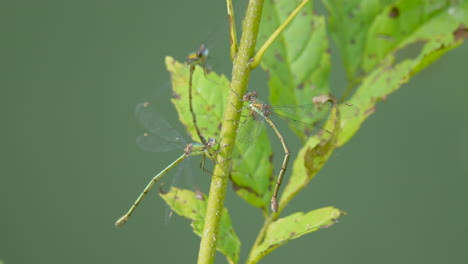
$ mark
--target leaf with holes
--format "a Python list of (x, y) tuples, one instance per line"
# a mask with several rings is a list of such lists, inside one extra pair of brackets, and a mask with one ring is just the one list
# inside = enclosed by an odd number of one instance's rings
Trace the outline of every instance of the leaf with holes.
[[(330, 26), (333, 38), (340, 49), (348, 75), (348, 79), (354, 84), (363, 76), (371, 73), (381, 63), (393, 64), (395, 60), (401, 60), (398, 56), (403, 58), (416, 57), (426, 43), (455, 34), (457, 29), (464, 24), (466, 27), (468, 20), (467, 1), (427, 1), (419, 0), (389, 1), (357, 0), (344, 2), (337, 0), (322, 0), (330, 13)], [(397, 50), (401, 52), (397, 57)]]
[[(454, 14), (468, 14), (468, 2), (461, 5), (448, 7), (442, 6), (445, 12), (438, 11), (432, 14), (430, 18), (422, 20), (418, 28), (410, 32), (410, 34), (401, 39), (400, 44), (393, 49), (381, 62), (378, 66), (373, 68), (357, 88), (349, 102), (360, 107), (361, 111), (358, 117), (342, 122), (342, 129), (338, 138), (337, 144), (340, 146), (347, 142), (358, 129), (365, 119), (375, 111), (377, 102), (386, 98), (392, 93), (396, 91), (414, 75), (432, 63), (448, 51), (459, 46), (463, 41), (463, 37), (467, 35), (458, 33), (467, 31), (462, 19), (468, 20), (468, 16), (458, 16)], [(420, 47), (414, 56), (397, 60), (396, 50), (403, 47), (415, 43), (419, 43)], [(408, 15), (402, 14), (406, 9), (408, 4), (403, 4), (400, 9), (400, 5), (396, 5), (399, 9), (399, 17), (405, 18)], [(377, 46), (380, 40), (367, 40)], [(394, 7), (388, 7), (387, 11), (392, 9)], [(399, 30), (399, 36), (402, 34)], [(448, 10), (453, 7), (452, 11)]]

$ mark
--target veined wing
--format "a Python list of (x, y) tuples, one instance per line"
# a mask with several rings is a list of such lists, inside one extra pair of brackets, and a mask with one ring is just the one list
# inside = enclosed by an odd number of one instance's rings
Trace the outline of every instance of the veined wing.
[(334, 105), (333, 102), (327, 101), (327, 102), (319, 104), (290, 105), (272, 106), (273, 113), (281, 118), (286, 119), (290, 121), (302, 124), (305, 126), (314, 126), (319, 123), (325, 120), (329, 117), (332, 110), (335, 106), (339, 113), (340, 119), (344, 119), (351, 118), (357, 116), (359, 112), (359, 108), (353, 105), (349, 104), (344, 104)]
[(137, 118), (148, 131), (149, 132), (142, 135), (137, 138), (137, 144), (143, 149), (147, 151), (160, 152), (168, 151), (185, 147), (186, 143), (182, 136), (166, 121), (162, 117), (150, 102), (144, 102), (137, 105), (135, 109), (135, 114)]

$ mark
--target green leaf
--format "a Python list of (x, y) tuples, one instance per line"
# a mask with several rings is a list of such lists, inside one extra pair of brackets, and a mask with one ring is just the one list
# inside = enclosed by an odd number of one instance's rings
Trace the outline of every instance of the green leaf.
[[(297, 157), (294, 162), (291, 176), (281, 196), (280, 203), (280, 210), (284, 209), (284, 208), (300, 190), (307, 186), (309, 182), (313, 179), (323, 166), (331, 155), (335, 147), (335, 137), (330, 135), (328, 138), (317, 135), (310, 138), (300, 150)], [(338, 131), (334, 131), (335, 135), (339, 132)]]
[[(328, 50), (328, 44), (324, 17), (313, 14), (312, 1), (306, 5), (285, 30), (273, 43), (263, 57), (261, 64), (262, 68), (267, 72), (270, 91), (270, 102), (275, 105), (296, 104), (312, 104), (312, 97), (329, 93), (329, 83), (328, 79), (330, 68), (330, 56)], [(281, 25), (286, 18), (298, 5), (302, 1), (298, 0), (279, 1), (267, 0), (264, 6), (261, 25), (258, 39), (260, 43), (264, 42), (279, 25)]]
[[(203, 68), (197, 66), (193, 75), (193, 85), (192, 89), (193, 95), (193, 107), (197, 118), (197, 122), (203, 135), (207, 138), (215, 138), (219, 140), (221, 122), (224, 112), (226, 99), (228, 95), (230, 83), (224, 75), (220, 76), (213, 72), (205, 73)], [(184, 63), (177, 62), (174, 58), (168, 56), (166, 59), (166, 65), (167, 69), (171, 74), (171, 78), (173, 93), (173, 97), (171, 100), (175, 106), (179, 114), (179, 119), (184, 125), (194, 141), (198, 142), (199, 140), (194, 126), (189, 108), (189, 97), (188, 93), (189, 85), (189, 67)]]
[(248, 263), (255, 263), (266, 255), (285, 243), (309, 233), (328, 227), (336, 223), (338, 218), (345, 214), (341, 211), (333, 207), (326, 207), (314, 210), (307, 213), (299, 212), (277, 220), (270, 225), (261, 244), (254, 248), (251, 253)]
[[(334, 132), (335, 140), (325, 141), (321, 141), (316, 138), (310, 138), (300, 152), (293, 166), (292, 175), (288, 184), (285, 188), (281, 198), (280, 207), (285, 207), (295, 194), (305, 187), (325, 163), (333, 152), (334, 147), (338, 147), (343, 145), (356, 133), (360, 126), (369, 115), (374, 112), (376, 103), (395, 91), (412, 76), (440, 57), (443, 54), (449, 50), (459, 45), (461, 40), (456, 38), (455, 30), (460, 29), (459, 24), (450, 22), (445, 15), (441, 15), (431, 20), (431, 27), (422, 27), (420, 32), (416, 32), (416, 36), (425, 36), (433, 38), (424, 44), (418, 56), (414, 59), (406, 59), (393, 66), (390, 64), (395, 62), (393, 54), (389, 55), (381, 66), (377, 67), (365, 78), (353, 97), (349, 102), (350, 103), (360, 108), (359, 114), (354, 118), (340, 120), (338, 128), (340, 130)], [(445, 25), (447, 30), (443, 35), (442, 33), (432, 37), (426, 30), (436, 27), (436, 24), (440, 26)], [(331, 132), (332, 122), (338, 118), (334, 118), (329, 120), (326, 126)], [(455, 13), (461, 14), (461, 6)], [(352, 15), (359, 16), (358, 12)]]
[[(241, 131), (237, 138), (235, 148), (233, 154), (233, 169), (231, 173), (231, 179), (235, 190), (238, 195), (254, 206), (261, 208), (265, 215), (268, 211), (272, 193), (271, 186), (274, 181), (273, 176), (273, 168), (272, 163), (273, 155), (271, 145), (265, 129), (251, 126), (261, 125), (263, 124), (256, 124), (256, 121), (252, 120), (246, 124), (240, 124), (239, 129)], [(262, 129), (257, 132), (256, 129)]]
[(397, 51), (416, 43), (423, 43), (439, 38), (443, 35), (452, 34), (460, 25), (468, 20), (466, 5), (466, 1), (430, 1), (418, 0), (388, 1), (360, 0), (348, 1), (330, 0), (322, 0), (330, 13), (329, 20), (333, 38), (340, 49), (348, 75), (353, 85), (359, 78), (358, 74), (367, 75), (383, 62), (390, 64), (394, 62)]
[(322, 0), (330, 15), (328, 19), (331, 36), (341, 51), (344, 64), (348, 75), (348, 79), (352, 80), (356, 74), (361, 61), (368, 30), (376, 16), (381, 12), (385, 5), (394, 1), (392, 0), (383, 1), (375, 0), (346, 1), (340, 0)]
[[(191, 191), (172, 187), (168, 192), (159, 194), (166, 202), (170, 206), (173, 211), (182, 216), (192, 220), (192, 227), (194, 231), (198, 236), (202, 236), (204, 221), (207, 205), (206, 196), (200, 192), (195, 193)], [(226, 256), (230, 264), (231, 263), (237, 263), (239, 258), (240, 248), (240, 241), (235, 232), (232, 226), (228, 210), (224, 208), (220, 226), (219, 237), (217, 241), (217, 250)]]
[(396, 4), (387, 6), (375, 19), (368, 33), (363, 56), (364, 60), (362, 65), (364, 72), (369, 72), (386, 57), (400, 49), (413, 43), (429, 41), (453, 31), (458, 27), (460, 21), (449, 13), (449, 8), (455, 8), (451, 1), (435, 1), (413, 0), (400, 1)]
[[(420, 50), (414, 58), (407, 58), (400, 61), (395, 61), (395, 54), (390, 54), (372, 71), (364, 78), (362, 82), (349, 102), (361, 108), (358, 118), (342, 121), (342, 130), (338, 138), (337, 144), (340, 146), (347, 142), (358, 129), (365, 119), (375, 111), (377, 102), (388, 97), (393, 92), (397, 90), (415, 74), (423, 69), (448, 51), (456, 47), (462, 43), (463, 39), (458, 36), (457, 32), (467, 30), (464, 26), (454, 20), (452, 15), (446, 9), (447, 13), (439, 13), (433, 17), (423, 25), (411, 36), (405, 39), (405, 43), (417, 43), (421, 46)], [(463, 6), (459, 5), (454, 13), (466, 13), (468, 9), (468, 5), (466, 2)]]

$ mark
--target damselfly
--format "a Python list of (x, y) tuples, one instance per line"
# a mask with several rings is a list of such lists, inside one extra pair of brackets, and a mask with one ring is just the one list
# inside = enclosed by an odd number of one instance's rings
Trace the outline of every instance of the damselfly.
[(183, 148), (183, 154), (161, 171), (153, 177), (130, 208), (128, 212), (121, 217), (116, 221), (115, 225), (119, 227), (124, 225), (141, 202), (154, 185), (157, 182), (168, 172), (182, 162), (188, 158), (195, 155), (204, 155), (209, 153), (209, 150), (213, 148), (216, 143), (216, 140), (211, 138), (207, 140), (206, 144), (198, 143), (191, 143), (187, 144), (180, 134), (175, 130), (153, 109), (152, 110), (149, 102), (140, 103), (136, 108), (136, 115), (139, 120), (150, 133), (146, 133), (137, 138), (137, 144), (142, 148), (148, 151), (160, 152), (164, 152), (179, 148)]
[(347, 118), (357, 116), (359, 109), (353, 105), (349, 104), (343, 104), (339, 105), (329, 96), (316, 97), (312, 104), (297, 105), (272, 106), (257, 99), (257, 92), (248, 92), (243, 97), (243, 101), (250, 103), (245, 107), (250, 110), (249, 117), (259, 120), (264, 119), (274, 131), (283, 146), (284, 154), (283, 162), (274, 189), (271, 200), (271, 209), (274, 213), (278, 211), (278, 203), (277, 196), (286, 171), (291, 153), (284, 138), (276, 126), (271, 119), (272, 115), (288, 121), (291, 126), (296, 127), (303, 127), (307, 128), (309, 133), (312, 133), (320, 123), (329, 116), (332, 109), (335, 108), (340, 118)]

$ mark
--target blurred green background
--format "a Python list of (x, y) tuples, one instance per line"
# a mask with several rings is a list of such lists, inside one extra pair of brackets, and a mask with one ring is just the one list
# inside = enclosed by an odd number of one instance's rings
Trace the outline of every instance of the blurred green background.
[[(50, 1), (4, 1), (0, 10), (1, 109), (0, 258), (5, 264), (16, 263), (194, 263), (197, 258), (199, 238), (192, 233), (188, 220), (175, 216), (165, 225), (165, 204), (154, 192), (143, 204), (125, 228), (114, 228), (114, 221), (126, 211), (151, 176), (177, 157), (180, 153), (159, 154), (142, 152), (135, 144), (135, 137), (143, 131), (133, 116), (134, 106), (149, 96), (159, 96), (162, 111), (175, 127), (184, 131), (169, 100), (168, 75), (164, 70), (163, 59), (167, 54), (183, 60), (226, 18), (224, 1)], [(326, 166), (311, 183), (285, 210), (285, 214), (333, 205), (348, 212), (334, 227), (305, 236), (282, 247), (265, 258), (264, 263), (461, 263), (468, 258), (467, 243), (468, 160), (467, 73), (468, 46), (464, 44), (429, 67), (378, 106), (378, 110), (344, 148), (337, 150)], [(262, 221), (260, 213), (240, 199), (230, 190), (226, 201), (236, 230), (243, 244), (241, 257), (244, 261)], [(333, 64), (332, 87), (343, 87), (345, 83), (337, 49), (332, 45)], [(265, 76), (256, 69), (250, 87), (265, 87)], [(197, 172), (202, 190), (208, 192), (208, 176)], [(221, 56), (217, 68), (229, 73), (229, 61)], [(215, 46), (226, 48), (227, 42), (221, 40)], [(215, 262), (227, 263), (220, 254)], [(170, 176), (164, 181), (170, 183)]]

